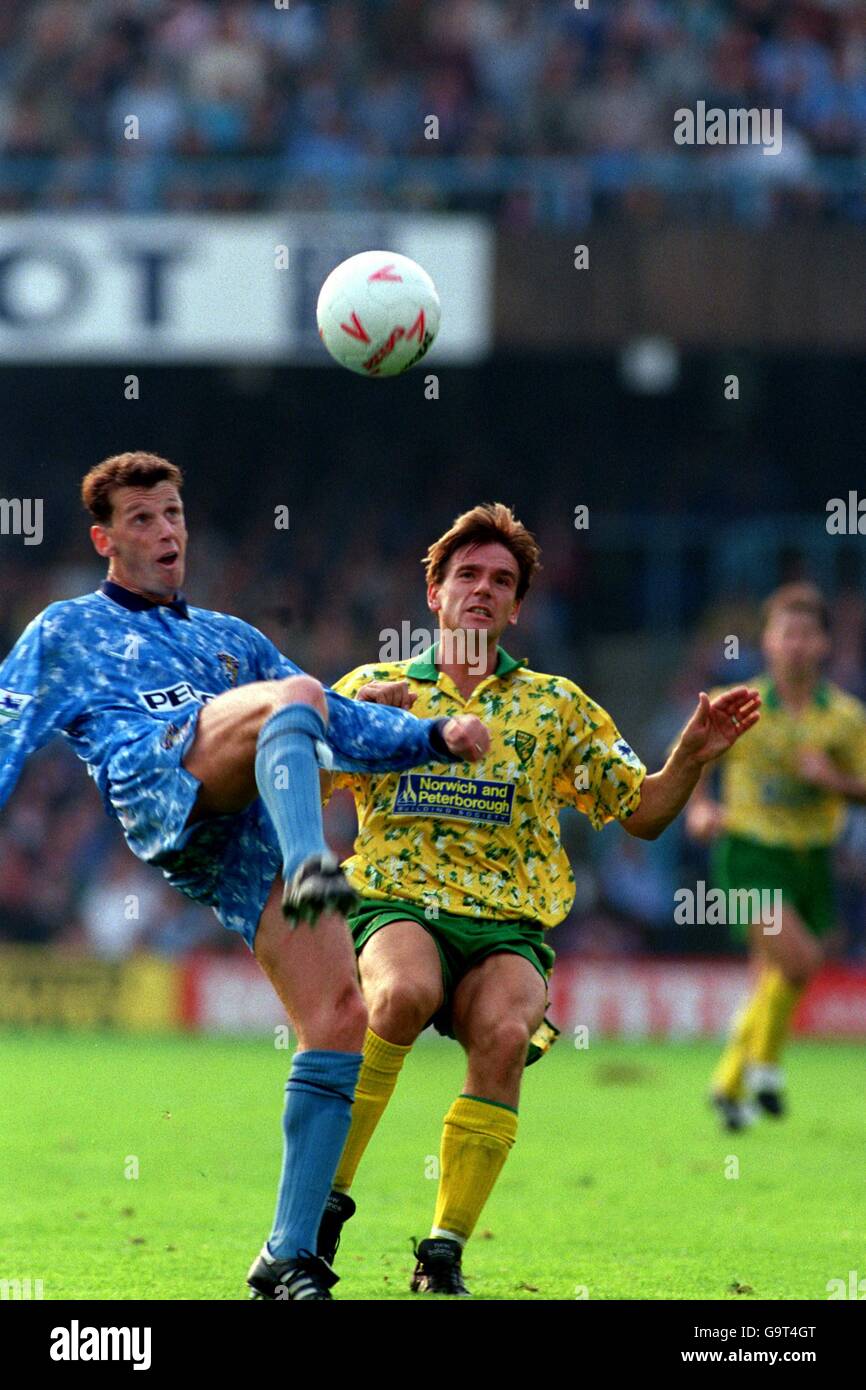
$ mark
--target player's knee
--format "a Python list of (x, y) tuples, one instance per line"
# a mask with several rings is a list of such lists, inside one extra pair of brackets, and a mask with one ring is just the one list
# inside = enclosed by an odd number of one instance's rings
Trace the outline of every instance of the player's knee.
[(393, 1034), (420, 1033), (441, 1004), (441, 992), (434, 991), (429, 982), (420, 979), (404, 978), (393, 978), (380, 983), (369, 1000), (371, 1029), (381, 1035), (389, 1036)]
[(327, 718), (327, 706), (323, 687), (315, 678), (307, 675), (298, 675), (284, 678), (274, 683), (276, 704), (280, 706), (295, 703), (305, 704), (314, 708), (323, 718)]
[(525, 1060), (530, 1038), (530, 1030), (526, 1021), (518, 1016), (508, 1014), (491, 1018), (480, 1028), (473, 1029), (473, 1051), (477, 1054), (500, 1059), (505, 1063)]
[(367, 1007), (355, 981), (350, 979), (321, 999), (316, 1009), (308, 1014), (304, 1020), (298, 1022), (298, 1030), (305, 1048), (355, 1052), (362, 1049), (368, 1018)]

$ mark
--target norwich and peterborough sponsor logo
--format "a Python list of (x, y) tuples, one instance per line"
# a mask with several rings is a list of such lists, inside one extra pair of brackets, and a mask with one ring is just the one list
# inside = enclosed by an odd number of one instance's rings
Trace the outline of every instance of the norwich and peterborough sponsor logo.
[(469, 819), (477, 822), (508, 824), (511, 820), (514, 784), (509, 783), (468, 778), (464, 779), (423, 773), (403, 773), (400, 777), (392, 811), (396, 815), (421, 815)]

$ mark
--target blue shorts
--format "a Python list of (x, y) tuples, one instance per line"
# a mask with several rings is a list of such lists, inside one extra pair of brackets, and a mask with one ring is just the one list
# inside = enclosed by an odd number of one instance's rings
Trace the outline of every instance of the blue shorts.
[(209, 817), (187, 828), (186, 824), (202, 783), (185, 768), (182, 761), (194, 737), (199, 709), (180, 724), (148, 721), (140, 735), (125, 743), (109, 763), (109, 797), (131, 851), (145, 862), (161, 868), (168, 882), (188, 897), (211, 907), (223, 926), (241, 934), (251, 950), (261, 914), (275, 879), (282, 871), (282, 855), (273, 823), (260, 797), (239, 813)]
[[(182, 764), (195, 735), (200, 706), (176, 722), (152, 718), (124, 720), (120, 730), (124, 740), (108, 759), (103, 793), (111, 812), (120, 820), (129, 848), (143, 861), (161, 867), (168, 882), (189, 897), (212, 907), (223, 926), (241, 933), (251, 949), (261, 913), (283, 862), (275, 827), (259, 797), (238, 814), (210, 817), (186, 828), (201, 784)], [(316, 744), (319, 758), (327, 757), (327, 766), (342, 771), (370, 771), (380, 767), (401, 769), (449, 759), (431, 747), (428, 724), (403, 711), (356, 702), (332, 691), (325, 691), (329, 716), (327, 739)]]

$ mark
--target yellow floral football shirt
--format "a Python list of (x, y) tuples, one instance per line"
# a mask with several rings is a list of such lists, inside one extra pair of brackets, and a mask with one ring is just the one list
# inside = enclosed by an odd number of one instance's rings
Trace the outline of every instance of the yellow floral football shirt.
[(827, 846), (836, 839), (843, 825), (846, 806), (844, 798), (807, 783), (798, 773), (798, 761), (802, 751), (821, 750), (843, 771), (853, 776), (866, 777), (866, 708), (855, 698), (826, 680), (818, 683), (810, 703), (796, 715), (784, 707), (769, 676), (760, 676), (750, 683), (763, 697), (760, 722), (730, 748), (721, 761), (721, 800), (727, 812), (725, 827), (728, 832), (770, 846), (797, 848)]
[(559, 811), (569, 805), (585, 813), (597, 829), (613, 818), (624, 819), (637, 810), (645, 767), (622, 738), (609, 715), (570, 680), (529, 670), (500, 649), (495, 674), (482, 679), (465, 701), (450, 678), (434, 665), (435, 647), (414, 660), (373, 664), (355, 669), (335, 684), (336, 691), (351, 697), (368, 681), (408, 680), (417, 697), (411, 712), (429, 718), (474, 714), (488, 726), (492, 746), (481, 761), (397, 773), (336, 775), (332, 784), (353, 789), (359, 824), (354, 853), (345, 864), (349, 880), (365, 898), (406, 899), (460, 915), (534, 921), (549, 927), (564, 919), (574, 898), (574, 879), (560, 840)]

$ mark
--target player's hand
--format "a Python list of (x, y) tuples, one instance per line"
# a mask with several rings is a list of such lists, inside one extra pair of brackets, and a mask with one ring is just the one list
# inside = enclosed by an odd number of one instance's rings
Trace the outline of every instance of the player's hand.
[(840, 772), (829, 756), (824, 751), (816, 749), (808, 749), (801, 752), (798, 762), (798, 771), (803, 780), (814, 786), (831, 792), (839, 789)]
[(721, 834), (725, 827), (725, 808), (717, 802), (702, 799), (699, 803), (689, 805), (686, 815), (686, 827), (689, 836), (701, 844), (709, 844)]
[(389, 705), (399, 708), (409, 709), (417, 698), (417, 693), (412, 691), (407, 680), (400, 681), (372, 681), (363, 686), (354, 697), (358, 700)]
[(721, 756), (745, 733), (759, 721), (761, 698), (757, 690), (744, 687), (737, 687), (718, 696), (712, 701), (704, 691), (700, 693), (697, 709), (680, 736), (679, 751), (693, 763), (701, 766)]
[(490, 736), (486, 727), (477, 717), (470, 715), (449, 718), (443, 729), (443, 736), (449, 751), (453, 754), (462, 756), (465, 761), (475, 761), (486, 753), (490, 745)]

